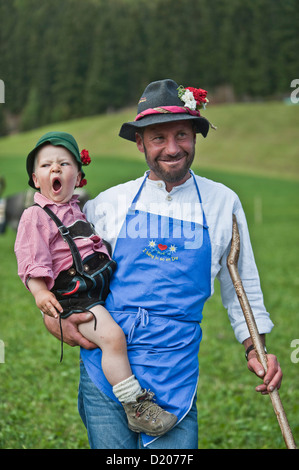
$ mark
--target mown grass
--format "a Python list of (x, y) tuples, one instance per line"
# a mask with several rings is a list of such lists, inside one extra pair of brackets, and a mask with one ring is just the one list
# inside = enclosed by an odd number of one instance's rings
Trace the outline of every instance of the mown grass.
[[(0, 238), (1, 267), (0, 274), (1, 313), (0, 318), (0, 339), (5, 343), (5, 363), (0, 363), (0, 449), (82, 449), (89, 448), (85, 430), (77, 411), (77, 399), (79, 350), (66, 346), (63, 363), (59, 364), (60, 344), (45, 329), (30, 293), (26, 291), (18, 277), (13, 249), (15, 234), (10, 228)], [(282, 172), (282, 178), (271, 178), (262, 161), (259, 167), (253, 161), (251, 173), (256, 170), (257, 175), (247, 174), (246, 164), (243, 174), (230, 164), (226, 172), (195, 161), (194, 169), (197, 173), (228, 185), (238, 193), (246, 212), (266, 305), (275, 326), (267, 341), (268, 350), (278, 355), (284, 374), (284, 379), (280, 394), (296, 441), (299, 442), (299, 415), (298, 364), (291, 361), (291, 340), (299, 338), (298, 321), (299, 301), (298, 297), (299, 275), (298, 262), (299, 242), (299, 212), (298, 205), (299, 185), (296, 174), (292, 180), (287, 172)], [(236, 342), (225, 311), (221, 303), (218, 282), (216, 282), (216, 293), (204, 308), (203, 339), (199, 353), (200, 373), (198, 393), (199, 427), (199, 447), (205, 449), (273, 449), (285, 447), (269, 397), (262, 397), (254, 391), (259, 380), (247, 370), (243, 347)], [(91, 167), (87, 169), (88, 188), (92, 197), (107, 187), (141, 175), (146, 167), (141, 157), (127, 154), (120, 158), (118, 153), (105, 155), (100, 147)], [(0, 140), (0, 164), (9, 182), (6, 195), (26, 188), (27, 180), (24, 170), (24, 155), (43, 131), (39, 130), (33, 139), (31, 133)], [(83, 120), (81, 124), (69, 122), (67, 130), (72, 131), (78, 126), (78, 132), (86, 132)], [(231, 138), (231, 152), (241, 145), (239, 138)], [(203, 141), (202, 158), (208, 159), (208, 141)], [(9, 158), (5, 158), (6, 139), (10, 139)], [(280, 164), (271, 171), (277, 175), (280, 171)], [(21, 151), (27, 138), (26, 151)], [(222, 159), (225, 164), (227, 156), (224, 152)], [(269, 143), (268, 152), (274, 150)], [(245, 106), (243, 120), (248, 110)], [(90, 128), (90, 137), (95, 134)], [(257, 142), (255, 152), (260, 147)]]

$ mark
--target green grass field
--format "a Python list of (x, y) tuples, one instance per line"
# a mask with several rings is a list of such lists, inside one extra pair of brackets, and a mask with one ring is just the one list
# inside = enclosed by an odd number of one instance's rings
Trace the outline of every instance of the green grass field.
[[(219, 128), (206, 139), (198, 142), (198, 152), (193, 168), (197, 173), (228, 185), (238, 193), (246, 212), (256, 260), (260, 273), (266, 306), (276, 327), (267, 339), (268, 350), (278, 356), (285, 375), (280, 393), (296, 442), (299, 443), (299, 363), (291, 362), (291, 341), (299, 337), (298, 317), (299, 307), (298, 289), (299, 285), (299, 224), (298, 119), (299, 107), (274, 103), (210, 107), (208, 118)], [(0, 364), (0, 449), (82, 449), (89, 448), (85, 430), (77, 411), (77, 393), (79, 369), (79, 350), (65, 346), (63, 363), (59, 364), (60, 344), (45, 329), (32, 297), (25, 289), (18, 278), (13, 249), (15, 234), (10, 228), (0, 238), (1, 267), (0, 272), (1, 313), (0, 318), (0, 339), (4, 344), (5, 362)], [(259, 380), (247, 370), (243, 347), (235, 339), (220, 298), (219, 287), (216, 280), (215, 295), (204, 307), (203, 338), (199, 355), (200, 375), (198, 391), (199, 447), (205, 449), (277, 449), (285, 447), (269, 397), (257, 394), (254, 389)], [(88, 148), (93, 158), (91, 166), (86, 169), (89, 190), (92, 197), (107, 187), (140, 176), (146, 169), (143, 159), (132, 144), (117, 137), (120, 123), (133, 119), (134, 111), (127, 110), (120, 113), (68, 122), (18, 135), (0, 139), (0, 175), (6, 176), (7, 186), (5, 196), (26, 189), (25, 156), (43, 132), (53, 129), (65, 130), (73, 133), (82, 148)]]

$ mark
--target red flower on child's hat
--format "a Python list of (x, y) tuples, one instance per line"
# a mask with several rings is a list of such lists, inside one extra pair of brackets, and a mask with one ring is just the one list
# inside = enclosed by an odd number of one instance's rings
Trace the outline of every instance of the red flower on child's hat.
[(84, 165), (89, 165), (91, 161), (91, 159), (89, 155), (89, 152), (85, 149), (83, 149), (80, 154), (82, 163)]
[(84, 178), (83, 180), (82, 178), (78, 187), (82, 188), (83, 186), (87, 185), (87, 180)]
[[(84, 149), (83, 149), (80, 154), (82, 165), (85, 166), (89, 165), (91, 161), (88, 150)], [(87, 180), (84, 178), (80, 181), (79, 187), (82, 187), (86, 185), (87, 184)]]

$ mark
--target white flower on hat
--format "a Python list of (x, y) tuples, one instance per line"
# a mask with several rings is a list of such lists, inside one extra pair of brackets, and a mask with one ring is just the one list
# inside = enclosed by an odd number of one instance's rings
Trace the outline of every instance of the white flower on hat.
[(197, 104), (192, 92), (191, 91), (186, 89), (184, 94), (179, 98), (184, 102), (185, 106), (192, 110), (196, 110), (196, 108)]

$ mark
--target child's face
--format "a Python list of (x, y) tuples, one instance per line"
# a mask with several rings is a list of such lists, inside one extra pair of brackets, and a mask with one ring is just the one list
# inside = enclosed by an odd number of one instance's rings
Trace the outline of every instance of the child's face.
[(41, 148), (37, 154), (35, 161), (35, 165), (34, 172), (32, 176), (35, 186), (46, 197), (56, 203), (63, 203), (67, 202), (71, 199), (75, 187), (78, 186), (81, 180), (81, 173), (75, 160), (71, 153), (65, 148), (61, 146), (54, 146), (50, 144)]

